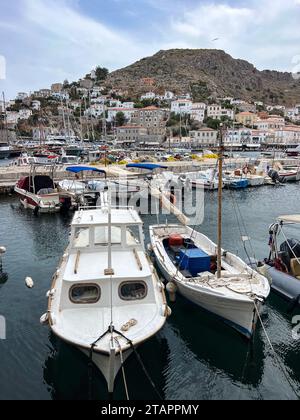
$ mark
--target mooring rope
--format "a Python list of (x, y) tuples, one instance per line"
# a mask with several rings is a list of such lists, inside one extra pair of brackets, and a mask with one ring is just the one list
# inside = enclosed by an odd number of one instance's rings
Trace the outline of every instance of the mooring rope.
[(129, 393), (128, 389), (128, 385), (127, 383), (125, 371), (124, 364), (123, 353), (121, 345), (118, 339), (119, 338), (115, 338), (115, 342), (116, 342), (119, 348), (120, 352), (121, 367), (123, 379), (125, 390), (127, 401), (130, 401)]
[[(123, 334), (123, 333), (116, 330), (113, 325), (110, 325), (107, 331), (104, 333), (91, 345), (90, 350), (90, 361), (89, 368), (91, 368), (91, 365), (93, 361), (93, 354), (96, 346), (98, 342), (102, 340), (107, 334), (111, 334), (115, 333), (116, 334), (127, 341), (136, 357), (144, 372), (148, 380), (156, 394), (159, 399), (160, 400), (164, 400), (163, 399), (155, 384), (154, 383), (143, 362), (132, 341)], [(90, 378), (90, 401), (92, 398), (92, 378)], [(128, 388), (127, 391), (128, 393)]]
[(266, 329), (263, 322), (257, 306), (255, 300), (254, 302), (254, 306), (259, 320), (262, 327), (268, 343), (271, 350), (272, 350), (274, 357), (278, 364), (278, 366), (282, 372), (287, 381), (288, 384), (298, 400), (300, 399), (300, 394), (299, 396), (298, 391), (292, 382), (287, 372), (275, 350), (275, 349), (270, 339)]

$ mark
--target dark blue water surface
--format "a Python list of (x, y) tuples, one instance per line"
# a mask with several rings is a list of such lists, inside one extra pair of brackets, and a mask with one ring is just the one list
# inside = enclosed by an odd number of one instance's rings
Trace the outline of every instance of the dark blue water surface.
[[(72, 216), (44, 215), (37, 217), (21, 208), (16, 198), (1, 198), (0, 199), (0, 245), (7, 246), (7, 253), (3, 259), (4, 270), (8, 273), (8, 280), (0, 285), (0, 314), (7, 320), (7, 340), (0, 342), (0, 399), (88, 399), (88, 361), (80, 352), (55, 338), (46, 327), (40, 326), (39, 318), (47, 309), (46, 293), (50, 286), (51, 278), (68, 241), (69, 226)], [(154, 338), (139, 350), (142, 358), (164, 398), (171, 399), (295, 399), (294, 389), (300, 394), (300, 342), (292, 339), (292, 316), (287, 314), (287, 305), (279, 297), (272, 295), (266, 306), (263, 318), (264, 325), (277, 353), (279, 361), (273, 356), (262, 328), (258, 328), (253, 349), (235, 332), (180, 297), (172, 307), (173, 313), (164, 329)], [(265, 187), (238, 192), (224, 191), (224, 247), (245, 257), (240, 238), (241, 234), (233, 207), (232, 194), (238, 204), (257, 258), (264, 258), (268, 253), (268, 227), (279, 214), (299, 213), (299, 184), (291, 185), (281, 188)], [(126, 363), (126, 371), (131, 399), (155, 399), (155, 394), (133, 356)], [(216, 240), (216, 193), (206, 195), (205, 223), (198, 228)], [(106, 384), (95, 368), (93, 374), (93, 398), (101, 400), (107, 399)], [(117, 379), (115, 399), (125, 399), (123, 382), (121, 376)], [(28, 290), (23, 282), (26, 276), (34, 277), (35, 286), (34, 290)], [(156, 223), (156, 216), (146, 216), (145, 221), (146, 231), (150, 223)], [(278, 363), (285, 367), (286, 378)]]

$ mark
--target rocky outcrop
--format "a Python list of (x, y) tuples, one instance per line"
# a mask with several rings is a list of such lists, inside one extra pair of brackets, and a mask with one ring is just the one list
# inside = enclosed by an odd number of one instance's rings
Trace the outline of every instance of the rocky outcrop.
[(246, 61), (234, 58), (220, 50), (205, 50), (173, 49), (175, 50), (160, 51), (152, 57), (145, 58), (123, 69), (111, 73), (107, 80), (107, 84), (123, 90), (127, 90), (131, 96), (137, 96), (150, 90), (154, 90), (158, 93), (163, 93), (166, 89), (179, 93), (192, 92), (195, 100), (205, 100), (209, 97), (231, 96), (247, 100), (253, 100), (290, 105), (300, 102), (300, 80), (295, 80), (290, 73), (283, 73), (275, 71), (259, 71), (251, 64)]

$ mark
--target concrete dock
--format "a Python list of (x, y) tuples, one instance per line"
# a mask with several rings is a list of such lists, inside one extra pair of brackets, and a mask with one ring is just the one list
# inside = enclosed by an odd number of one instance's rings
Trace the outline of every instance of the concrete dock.
[[(30, 167), (28, 166), (21, 167), (13, 166), (9, 166), (5, 167), (0, 167), (0, 194), (7, 194), (12, 192), (15, 185), (18, 180), (23, 177), (29, 176), (30, 172)], [(217, 163), (217, 159), (205, 159), (200, 161), (195, 160), (188, 161), (164, 162), (160, 164), (167, 167), (169, 171), (176, 173), (194, 172), (211, 168), (215, 168)], [(90, 167), (105, 170), (108, 178), (113, 179), (123, 178), (137, 172), (128, 171), (125, 165), (118, 165), (114, 164), (107, 167), (95, 165)], [(65, 171), (68, 166), (60, 165), (56, 165), (54, 173), (54, 180), (58, 182), (65, 179), (75, 179), (75, 174)], [(287, 159), (272, 159), (262, 158), (256, 162), (257, 166), (261, 160), (269, 162), (271, 168), (275, 162), (279, 162), (284, 166), (289, 166), (300, 167), (300, 159), (293, 158)], [(225, 159), (224, 164), (225, 167), (237, 168), (241, 168), (245, 165), (250, 162), (250, 158), (236, 158), (234, 159)], [(49, 174), (52, 168), (48, 165), (40, 165), (38, 168), (38, 173), (43, 174)], [(91, 179), (100, 178), (99, 174), (95, 173), (86, 173), (84, 179)], [(82, 164), (85, 166), (89, 166), (89, 164)], [(145, 171), (138, 171), (138, 173), (142, 173)]]

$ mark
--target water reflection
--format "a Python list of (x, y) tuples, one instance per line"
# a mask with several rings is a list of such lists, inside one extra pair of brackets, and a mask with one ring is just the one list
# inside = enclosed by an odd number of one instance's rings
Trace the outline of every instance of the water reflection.
[(193, 353), (197, 359), (211, 368), (223, 373), (232, 379), (246, 385), (257, 387), (261, 382), (264, 370), (265, 348), (264, 342), (262, 341), (259, 333), (256, 334), (252, 344), (237, 333), (221, 321), (217, 320), (213, 315), (207, 313), (178, 295), (176, 306), (173, 311), (173, 315), (170, 319), (170, 323), (176, 330), (185, 344)]
[[(44, 379), (53, 400), (87, 400), (91, 399), (100, 401), (108, 399), (107, 385), (99, 370), (93, 365), (92, 370), (89, 370), (89, 360), (85, 355), (75, 348), (67, 344), (50, 333), (49, 338), (50, 345), (48, 355), (44, 365)], [(167, 343), (161, 332), (155, 337), (138, 349), (138, 351), (152, 379), (160, 392), (163, 396), (164, 380), (162, 373), (168, 357), (168, 350)], [(157, 398), (155, 393), (144, 373), (135, 356), (133, 355), (126, 361), (125, 368), (126, 378), (131, 399), (138, 400), (153, 400)], [(115, 385), (114, 400), (125, 400), (126, 398), (122, 374), (119, 373)], [(90, 395), (90, 381), (92, 381), (92, 395)]]

